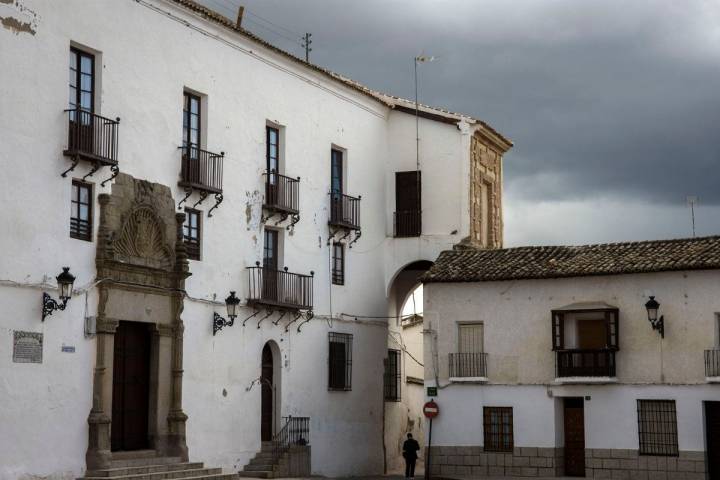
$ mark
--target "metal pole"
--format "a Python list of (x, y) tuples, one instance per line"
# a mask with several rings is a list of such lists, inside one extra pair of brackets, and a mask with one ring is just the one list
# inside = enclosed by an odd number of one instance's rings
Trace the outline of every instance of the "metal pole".
[(431, 453), (432, 431), (432, 426), (433, 420), (432, 416), (429, 420), (428, 448), (426, 453), (425, 468), (425, 480), (430, 480), (431, 478), (430, 472), (431, 466)]
[(419, 171), (420, 170), (419, 163), (419, 114), (418, 91), (418, 74), (417, 76), (418, 59), (419, 58), (415, 57), (414, 62), (414, 68), (415, 90), (415, 105), (416, 127), (416, 170)]

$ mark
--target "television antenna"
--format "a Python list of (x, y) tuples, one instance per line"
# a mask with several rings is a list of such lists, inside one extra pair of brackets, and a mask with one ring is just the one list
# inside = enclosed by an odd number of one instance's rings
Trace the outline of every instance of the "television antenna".
[(692, 233), (693, 239), (696, 235), (695, 220), (695, 214), (694, 212), (695, 206), (698, 202), (698, 197), (696, 196), (687, 196), (686, 198), (686, 202), (687, 206), (689, 206), (691, 210), (692, 226)]

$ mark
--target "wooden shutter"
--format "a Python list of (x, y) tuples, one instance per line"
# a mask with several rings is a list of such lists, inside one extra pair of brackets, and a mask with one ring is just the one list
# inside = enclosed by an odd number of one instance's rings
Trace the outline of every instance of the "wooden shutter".
[(559, 312), (552, 312), (552, 340), (553, 350), (562, 350), (564, 347), (564, 314)]
[(400, 212), (415, 211), (420, 211), (421, 179), (421, 172), (417, 171), (410, 171), (408, 172), (396, 172), (396, 211)]
[(614, 310), (610, 311), (605, 311), (605, 319), (607, 330), (607, 345), (609, 349), (615, 350), (619, 350), (619, 314), (618, 310)]
[(484, 332), (482, 323), (475, 323), (473, 324), (459, 324), (459, 336), (458, 341), (459, 353), (483, 353), (483, 338)]

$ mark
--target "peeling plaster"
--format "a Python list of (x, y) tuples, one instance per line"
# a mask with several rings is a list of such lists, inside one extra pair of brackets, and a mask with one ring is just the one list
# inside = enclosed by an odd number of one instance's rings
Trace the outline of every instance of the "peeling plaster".
[(246, 216), (247, 230), (260, 230), (262, 226), (261, 222), (262, 210), (262, 194), (257, 190), (250, 192), (246, 191), (247, 198), (245, 212)]
[(17, 35), (21, 33), (28, 33), (35, 36), (37, 29), (39, 16), (33, 11), (24, 6), (22, 0), (0, 0), (0, 5), (10, 5), (10, 7), (3, 7), (0, 11), (0, 22), (3, 27), (11, 31)]

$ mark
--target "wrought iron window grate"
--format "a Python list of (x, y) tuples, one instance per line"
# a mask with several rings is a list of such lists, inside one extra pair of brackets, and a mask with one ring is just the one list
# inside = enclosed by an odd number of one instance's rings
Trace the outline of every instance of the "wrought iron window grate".
[(352, 370), (352, 334), (346, 334), (331, 332), (329, 334), (329, 363), (328, 390), (334, 390), (347, 391), (351, 390)]
[(512, 407), (483, 407), (484, 447), (484, 451), (499, 452), (512, 452), (514, 444), (513, 435), (513, 411)]
[(384, 384), (384, 396), (386, 401), (401, 401), (401, 352), (398, 350), (390, 349), (388, 352), (388, 356), (385, 361)]
[(678, 456), (678, 442), (676, 409), (675, 400), (637, 400), (639, 439), (639, 455), (668, 456)]

